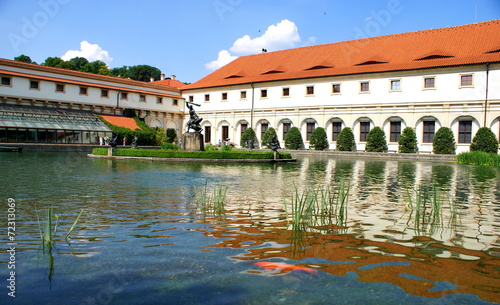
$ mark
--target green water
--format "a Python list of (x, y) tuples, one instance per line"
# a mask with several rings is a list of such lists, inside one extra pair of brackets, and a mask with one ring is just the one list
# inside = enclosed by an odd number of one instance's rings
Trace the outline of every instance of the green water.
[[(304, 158), (293, 164), (237, 165), (157, 163), (90, 159), (79, 153), (41, 153), (26, 152), (0, 154), (3, 246), (0, 258), (0, 303), (39, 304), (489, 304), (500, 300), (499, 226), (500, 208), (500, 172), (498, 168), (432, 163), (337, 159)], [(350, 183), (349, 199), (344, 213), (334, 215), (323, 225), (293, 226), (284, 209), (294, 192), (327, 185), (338, 185), (340, 180)], [(206, 184), (228, 186), (224, 215), (204, 214), (197, 210), (195, 192)], [(44, 225), (49, 206), (58, 217), (57, 231), (53, 235), (53, 249), (43, 248), (39, 225)], [(437, 185), (443, 198), (437, 206), (425, 201), (417, 210), (408, 197)], [(255, 265), (256, 261), (286, 263), (316, 270), (317, 274), (299, 271), (267, 270)], [(8, 236), (8, 199), (15, 202), (15, 236)], [(15, 267), (15, 299), (9, 295), (8, 281), (13, 263)], [(64, 238), (81, 210), (82, 215), (68, 240)], [(15, 243), (15, 263), (7, 251)]]

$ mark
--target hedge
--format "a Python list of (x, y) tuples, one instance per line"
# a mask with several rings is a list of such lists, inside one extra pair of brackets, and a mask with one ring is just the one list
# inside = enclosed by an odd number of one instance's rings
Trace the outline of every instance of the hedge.
[[(183, 151), (171, 150), (149, 149), (135, 149), (119, 148), (114, 151), (114, 156), (150, 157), (169, 158), (189, 158), (212, 159), (274, 159), (274, 152), (242, 151)], [(98, 155), (107, 155), (108, 151), (108, 148), (94, 148), (91, 154)], [(291, 159), (291, 153), (284, 153), (280, 152), (280, 159)]]

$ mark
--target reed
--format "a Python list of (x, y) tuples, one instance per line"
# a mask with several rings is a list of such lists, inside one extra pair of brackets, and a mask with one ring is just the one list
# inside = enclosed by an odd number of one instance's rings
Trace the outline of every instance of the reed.
[(492, 153), (488, 153), (480, 151), (475, 151), (471, 152), (464, 152), (457, 155), (457, 164), (476, 165), (483, 165), (496, 166), (500, 166), (500, 155)]
[[(43, 226), (42, 225), (39, 215), (37, 210), (35, 210), (37, 218), (40, 233), (40, 237), (43, 243), (43, 249), (46, 250), (46, 249), (50, 250), (54, 246), (55, 240), (55, 236), (57, 232), (59, 217), (60, 219), (60, 215), (53, 215), (53, 207), (49, 207), (47, 210), (47, 214), (45, 222)], [(68, 231), (65, 236), (65, 238), (67, 241), (69, 236), (75, 228), (84, 210), (81, 210), (70, 229)], [(52, 226), (53, 222), (53, 218), (55, 218), (55, 223), (54, 227)]]
[(208, 181), (206, 181), (205, 184), (201, 190), (197, 191), (195, 187), (194, 191), (194, 195), (196, 203), (196, 210), (200, 212), (205, 215), (210, 214), (220, 216), (225, 214), (225, 204), (228, 188), (229, 187), (218, 184), (214, 185), (212, 192), (210, 194), (210, 188), (208, 185)]

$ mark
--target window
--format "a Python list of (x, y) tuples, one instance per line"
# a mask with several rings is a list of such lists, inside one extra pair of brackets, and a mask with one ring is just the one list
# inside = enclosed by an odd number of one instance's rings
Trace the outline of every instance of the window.
[(339, 134), (342, 128), (342, 123), (340, 122), (333, 122), (332, 125), (332, 140), (335, 141), (336, 141)]
[(205, 126), (204, 139), (205, 137), (204, 141), (207, 143), (210, 143), (211, 141), (211, 126)]
[(398, 80), (391, 80), (390, 83), (390, 90), (393, 91), (401, 91), (401, 82), (398, 78)]
[(424, 89), (435, 89), (435, 77), (425, 77), (424, 80)]
[(227, 101), (228, 97), (228, 94), (225, 92), (223, 92), (221, 96), (221, 97), (223, 101)]
[[(205, 94), (204, 99), (205, 102), (209, 102), (210, 100), (210, 95), (209, 94)], [(192, 102), (191, 99), (190, 101)]]
[(423, 143), (432, 143), (433, 141), (434, 136), (435, 132), (435, 121), (423, 121)]
[(122, 92), (121, 95), (121, 99), (123, 100), (127, 100), (128, 98), (128, 93), (126, 92)]
[(369, 82), (360, 82), (360, 92), (364, 92), (365, 93), (369, 92), (370, 88), (369, 87)]
[(78, 94), (83, 95), (87, 95), (88, 89), (87, 87), (80, 87), (80, 93)]
[(163, 100), (162, 97), (157, 97), (156, 99), (156, 103), (159, 104), (163, 104)]
[(306, 95), (314, 95), (314, 86), (307, 86), (306, 89)]
[(9, 77), (3, 77), (2, 75), (1, 80), (1, 85), (6, 86), (11, 86), (11, 78)]
[(222, 137), (223, 141), (225, 141), (229, 139), (229, 126), (222, 126)]
[(283, 123), (283, 140), (287, 139), (286, 138), (286, 136), (291, 127), (291, 123), (289, 122), (285, 122), (287, 123)]
[(146, 96), (144, 95), (139, 95), (139, 101), (142, 102), (146, 102)]
[(261, 141), (264, 137), (264, 135), (266, 131), (267, 131), (269, 126), (268, 123), (262, 123), (261, 126)]
[(244, 123), (245, 124), (241, 124), (241, 137), (246, 130), (247, 130), (248, 126), (248, 124)]
[(102, 89), (101, 92), (101, 97), (103, 97), (107, 98), (109, 95), (109, 91), (107, 90)]
[(177, 106), (178, 104), (178, 100), (177, 99), (173, 99), (172, 104), (173, 106)]
[(401, 132), (401, 122), (399, 121), (391, 121), (390, 124), (390, 142), (398, 142)]
[(240, 91), (240, 99), (246, 99), (247, 97), (247, 92), (245, 91)]
[(459, 121), (459, 131), (458, 135), (459, 135), (458, 143), (471, 143), (472, 125), (472, 121)]
[(267, 89), (262, 89), (261, 92), (261, 98), (267, 98)]
[(368, 134), (370, 130), (370, 122), (369, 122), (364, 121), (360, 122), (360, 142), (366, 142), (366, 139)]
[(194, 98), (191, 94), (188, 98), (189, 98), (189, 102), (194, 102)]
[(28, 88), (38, 90), (39, 88), (39, 81), (31, 80), (30, 81), (30, 87)]
[(460, 78), (460, 87), (473, 87), (473, 75), (471, 74), (467, 74), (469, 75), (461, 75)]
[(290, 89), (288, 88), (282, 88), (282, 96), (285, 97), (289, 97), (290, 95)]
[(340, 84), (332, 84), (332, 92), (333, 94), (337, 94), (341, 93), (341, 89)]
[(56, 84), (56, 92), (64, 92), (64, 84)]
[(311, 137), (313, 130), (314, 132), (315, 127), (315, 123), (313, 122), (308, 122), (306, 128), (306, 141), (309, 141)]

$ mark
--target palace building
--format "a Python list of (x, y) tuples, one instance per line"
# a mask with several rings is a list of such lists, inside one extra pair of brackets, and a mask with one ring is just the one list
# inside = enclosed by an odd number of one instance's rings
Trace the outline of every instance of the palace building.
[(390, 150), (398, 150), (398, 139), (403, 129), (408, 126), (416, 130), (420, 151), (432, 151), (432, 142), (435, 132), (442, 126), (451, 128), (457, 142), (457, 152), (468, 151), (472, 139), (478, 129), (484, 126), (491, 128), (496, 135), (500, 137), (500, 34), (500, 19), (474, 24), (361, 39), (252, 55), (240, 57), (196, 82), (181, 88), (185, 99), (201, 105), (196, 111), (204, 120), (202, 124), (206, 142), (216, 143), (220, 139), (231, 138), (232, 142), (239, 144), (242, 133), (251, 126), (260, 140), (268, 128), (274, 127), (282, 144), (289, 129), (294, 126), (300, 128), (306, 147), (313, 130), (317, 127), (325, 127), (331, 149), (335, 149), (337, 136), (344, 126), (353, 129), (358, 150), (364, 150), (367, 134), (375, 126), (381, 127), (385, 132)]

